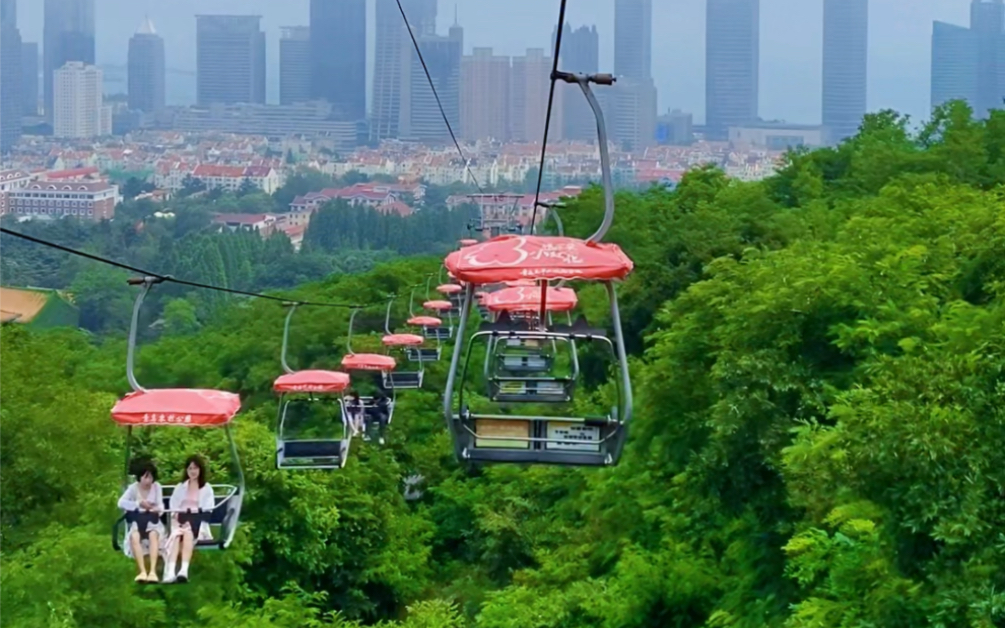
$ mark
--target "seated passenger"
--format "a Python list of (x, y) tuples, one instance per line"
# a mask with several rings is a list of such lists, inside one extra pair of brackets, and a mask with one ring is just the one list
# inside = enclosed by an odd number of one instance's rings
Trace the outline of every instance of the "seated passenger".
[(377, 393), (376, 406), (376, 415), (379, 427), (379, 442), (381, 445), (385, 444), (385, 440), (384, 435), (389, 421), (390, 413), (390, 400), (383, 391)]
[[(198, 456), (191, 456), (186, 462), (185, 471), (182, 482), (175, 486), (170, 501), (170, 508), (172, 512), (171, 533), (168, 539), (166, 550), (167, 556), (163, 582), (172, 583), (176, 581), (188, 582), (188, 571), (196, 541), (213, 539), (209, 525), (198, 512), (211, 513), (216, 505), (212, 486), (207, 481), (206, 463)], [(181, 556), (181, 570), (175, 571), (179, 552)]]
[[(127, 541), (123, 553), (135, 559), (139, 573), (135, 579), (138, 583), (159, 581), (156, 572), (161, 543), (164, 539), (164, 527), (160, 519), (163, 508), (162, 486), (157, 482), (158, 470), (152, 461), (147, 460), (136, 463), (134, 469), (135, 482), (129, 485), (118, 501), (118, 507), (126, 511), (127, 531)], [(150, 568), (146, 570), (144, 554), (150, 554)]]
[(358, 392), (353, 392), (350, 397), (347, 406), (350, 419), (350, 423), (352, 430), (352, 435), (355, 436), (364, 431), (364, 414), (361, 400)]

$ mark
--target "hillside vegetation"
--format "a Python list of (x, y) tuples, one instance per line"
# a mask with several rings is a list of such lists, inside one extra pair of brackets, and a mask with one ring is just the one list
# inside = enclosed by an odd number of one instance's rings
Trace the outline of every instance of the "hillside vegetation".
[[(2, 517), (1, 625), (13, 628), (104, 627), (285, 628), (376, 625), (405, 628), (914, 628), (1005, 627), (1005, 156), (1005, 111), (977, 123), (963, 104), (938, 110), (929, 126), (911, 135), (903, 118), (888, 112), (867, 117), (858, 136), (837, 148), (792, 154), (780, 174), (759, 183), (737, 183), (711, 167), (690, 171), (676, 190), (618, 194), (616, 221), (608, 236), (636, 261), (636, 271), (620, 289), (637, 405), (630, 441), (619, 467), (599, 470), (493, 467), (471, 473), (454, 462), (440, 407), (446, 360), (432, 367), (425, 390), (401, 392), (386, 448), (360, 443), (343, 471), (277, 472), (274, 459), (275, 394), (284, 310), (274, 301), (229, 301), (198, 330), (179, 324), (143, 341), (137, 376), (147, 386), (219, 387), (241, 393), (244, 409), (235, 422), (249, 490), (237, 539), (228, 552), (197, 555), (188, 586), (136, 587), (133, 562), (111, 548), (109, 533), (122, 480), (124, 433), (108, 419), (114, 400), (126, 390), (124, 333), (97, 341), (78, 331), (31, 332), (10, 325), (2, 330)], [(298, 299), (367, 302), (416, 284), (439, 269), (438, 258), (409, 258), (295, 289)], [(303, 308), (294, 321), (290, 361), (298, 367), (338, 367), (349, 317), (342, 309)], [(161, 428), (145, 444), (162, 469), (162, 484), (174, 484), (188, 453), (203, 452), (222, 475), (227, 450), (221, 432)], [(603, 195), (594, 187), (561, 211), (567, 233), (586, 237), (599, 223)], [(580, 300), (590, 322), (605, 323), (603, 291), (580, 285)], [(602, 403), (604, 371), (592, 370), (583, 403)], [(423, 498), (406, 502), (402, 479), (416, 473), (425, 477)], [(384, 312), (378, 306), (359, 319), (357, 332), (380, 328)], [(398, 302), (393, 319), (402, 322), (406, 304)]]

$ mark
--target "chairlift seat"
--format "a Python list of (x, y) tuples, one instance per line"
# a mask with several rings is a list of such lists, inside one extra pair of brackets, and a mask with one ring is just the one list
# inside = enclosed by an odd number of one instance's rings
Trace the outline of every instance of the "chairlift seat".
[(613, 452), (626, 435), (627, 428), (611, 416), (569, 417), (538, 417), (473, 413), (466, 409), (452, 418), (458, 423), (462, 458), (471, 463), (528, 463), (595, 467), (614, 465)]
[(405, 350), (407, 359), (412, 362), (418, 362), (422, 363), (439, 361), (441, 357), (441, 348), (414, 348), (410, 347)]
[(449, 326), (441, 326), (437, 327), (423, 327), (423, 336), (428, 339), (445, 340), (451, 339), (453, 334), (453, 329)]
[(393, 371), (383, 373), (383, 384), (385, 388), (406, 389), (421, 389), (423, 382), (424, 371)]
[(568, 378), (542, 377), (535, 378), (525, 377), (492, 377), (489, 382), (489, 398), (495, 403), (567, 403), (572, 400), (575, 384), (575, 380)]
[(540, 373), (550, 371), (553, 366), (554, 360), (553, 356), (536, 353), (521, 354), (511, 353), (505, 353), (496, 355), (500, 370), (507, 371), (513, 373)]
[(299, 440), (280, 442), (277, 448), (277, 466), (281, 469), (303, 468), (326, 469), (343, 467), (347, 459), (348, 441), (316, 439), (318, 440)]

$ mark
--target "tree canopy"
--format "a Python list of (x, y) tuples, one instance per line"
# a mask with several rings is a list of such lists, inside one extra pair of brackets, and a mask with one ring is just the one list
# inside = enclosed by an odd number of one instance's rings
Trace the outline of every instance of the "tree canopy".
[[(275, 396), (284, 309), (272, 301), (221, 299), (210, 318), (196, 315), (212, 295), (170, 294), (159, 331), (147, 331), (138, 359), (138, 378), (148, 386), (218, 387), (240, 393), (243, 403), (235, 425), (249, 491), (233, 548), (195, 557), (190, 585), (136, 588), (131, 561), (110, 549), (108, 534), (121, 484), (124, 436), (107, 415), (116, 397), (127, 390), (124, 368), (127, 301), (106, 293), (112, 282), (83, 272), (75, 278), (82, 311), (106, 321), (100, 335), (5, 326), (0, 337), (2, 495), (0, 597), (3, 626), (179, 626), (483, 628), (753, 628), (949, 627), (991, 628), (1005, 624), (1005, 303), (1005, 111), (975, 122), (964, 104), (953, 103), (915, 134), (891, 111), (866, 117), (858, 135), (832, 149), (792, 152), (777, 175), (760, 182), (736, 182), (712, 167), (691, 170), (674, 191), (618, 192), (616, 220), (606, 239), (620, 244), (637, 265), (620, 292), (635, 392), (635, 417), (622, 463), (610, 469), (493, 466), (472, 472), (455, 463), (440, 412), (446, 361), (431, 365), (424, 390), (400, 392), (387, 447), (363, 444), (340, 471), (278, 471), (275, 467)], [(439, 256), (402, 258), (283, 289), (297, 299), (370, 302), (406, 290), (439, 270)], [(291, 332), (290, 357), (296, 368), (336, 368), (344, 349), (349, 313), (328, 308), (302, 308)], [(212, 473), (222, 474), (227, 450), (219, 431), (162, 428), (144, 437), (143, 447), (172, 479), (189, 452), (209, 457)], [(200, 236), (171, 242), (177, 262), (252, 282), (258, 259), (237, 265)], [(561, 210), (566, 234), (586, 237), (600, 221), (603, 194), (593, 187)], [(590, 323), (609, 324), (600, 287), (575, 285)], [(384, 312), (374, 307), (357, 320), (358, 343), (375, 343)], [(371, 227), (342, 227), (316, 237), (337, 247)], [(604, 373), (592, 373), (582, 396), (599, 399), (605, 392)], [(405, 500), (403, 478), (422, 475), (422, 498)], [(4, 261), (4, 269), (31, 263), (28, 249)], [(391, 321), (402, 324), (408, 304), (398, 300)]]

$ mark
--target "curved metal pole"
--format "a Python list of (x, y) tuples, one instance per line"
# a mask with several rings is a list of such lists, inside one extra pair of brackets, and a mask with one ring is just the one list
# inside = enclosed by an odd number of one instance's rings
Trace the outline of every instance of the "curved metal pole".
[(289, 366), (287, 362), (287, 354), (289, 331), (292, 317), (298, 305), (297, 303), (290, 303), (290, 310), (285, 320), (281, 356), (281, 364), (285, 373), (289, 374), (294, 372)]
[(143, 284), (143, 289), (137, 297), (134, 304), (128, 341), (127, 356), (127, 378), (130, 385), (134, 392), (144, 392), (147, 390), (140, 386), (135, 377), (134, 370), (136, 341), (139, 318), (139, 314), (145, 297), (154, 283), (160, 283), (163, 279), (155, 277), (145, 277), (140, 279), (130, 279), (126, 281), (131, 285)]
[(354, 355), (351, 345), (352, 333), (354, 321), (356, 315), (360, 308), (354, 308), (351, 314), (349, 327), (347, 337), (347, 350), (350, 355)]
[(612, 281), (606, 281), (606, 285), (609, 296), (612, 320), (615, 336), (615, 344), (622, 382), (624, 407), (622, 413), (618, 418), (621, 423), (620, 429), (626, 431), (621, 438), (616, 440), (617, 446), (613, 456), (614, 460), (618, 459), (627, 438), (627, 430), (632, 418), (633, 410), (633, 397), (629, 366), (622, 328), (620, 315), (615, 287)]
[(390, 319), (391, 309), (395, 298), (393, 296), (389, 298), (388, 304), (386, 309), (385, 322), (384, 326), (386, 334), (391, 335), (392, 333), (390, 326)]
[(556, 223), (559, 237), (564, 237), (564, 226), (562, 221), (557, 210), (557, 205), (547, 208), (550, 210), (556, 210), (552, 211), (553, 217)]
[(433, 275), (431, 272), (427, 277), (427, 279), (425, 291), (425, 298), (427, 301), (431, 299), (430, 298), (429, 291), (431, 282)]
[(453, 418), (452, 405), (453, 393), (457, 378), (457, 370), (464, 345), (464, 334), (467, 320), (470, 314), (470, 308), (473, 298), (474, 284), (468, 283), (465, 288), (465, 299), (462, 306), (462, 311), (455, 341), (443, 399), (443, 409), (448, 431), (452, 434), (455, 445), (455, 452), (460, 460), (460, 450), (458, 446), (458, 439), (452, 424)]
[(596, 232), (588, 238), (589, 242), (600, 242), (613, 222), (614, 212), (614, 196), (606, 125), (601, 107), (589, 85), (589, 77), (577, 76), (577, 80), (592, 109), (596, 119), (602, 172), (602, 184), (604, 189), (605, 211), (603, 222)]
[(411, 289), (409, 299), (409, 317), (411, 318), (415, 316), (414, 311), (413, 305), (414, 299), (415, 285)]

